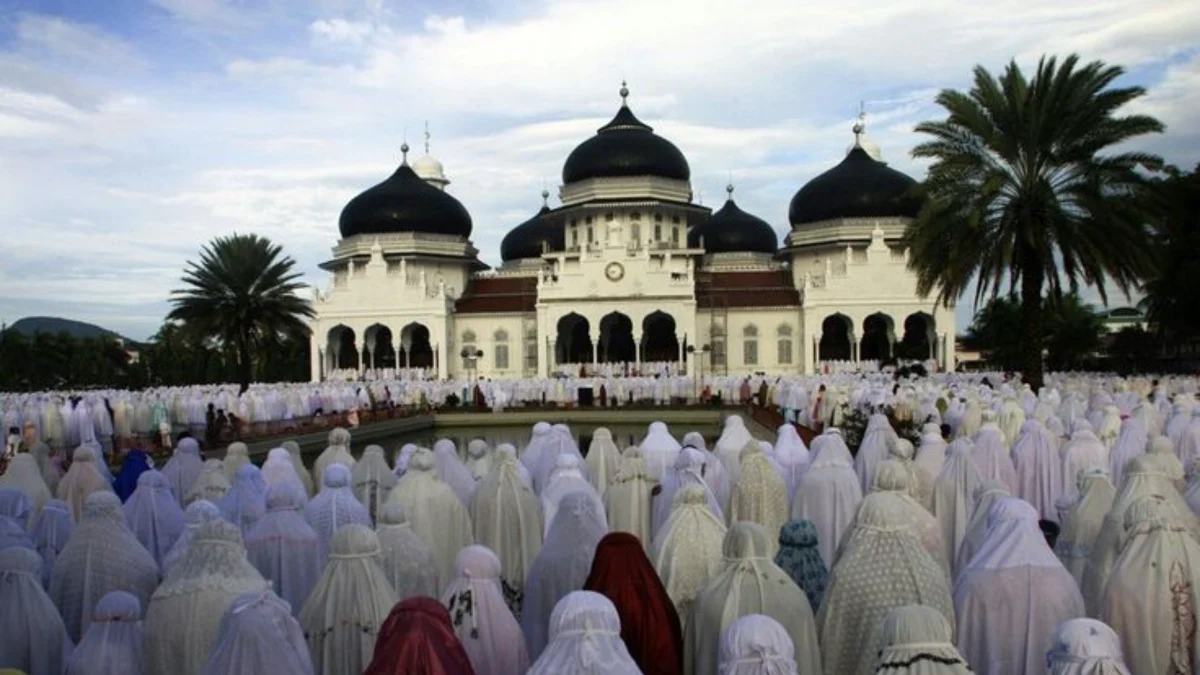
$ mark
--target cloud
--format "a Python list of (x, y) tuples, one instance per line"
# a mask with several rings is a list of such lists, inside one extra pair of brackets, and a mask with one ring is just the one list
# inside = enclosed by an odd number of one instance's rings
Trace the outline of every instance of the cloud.
[(21, 49), (40, 53), (51, 60), (61, 60), (72, 65), (101, 63), (111, 70), (141, 69), (145, 64), (124, 41), (84, 24), (73, 23), (57, 17), (29, 14), (18, 16), (15, 28), (16, 37)]

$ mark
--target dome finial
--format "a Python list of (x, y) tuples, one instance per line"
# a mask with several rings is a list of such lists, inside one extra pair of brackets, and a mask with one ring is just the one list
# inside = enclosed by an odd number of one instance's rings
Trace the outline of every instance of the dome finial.
[(549, 190), (543, 187), (541, 194), (543, 201), (543, 207), (548, 207), (548, 199), (550, 195)]
[(407, 142), (403, 142), (401, 146), (402, 160), (402, 165), (407, 165), (407, 155), (410, 149)]
[(430, 135), (428, 121), (425, 121), (424, 126), (424, 145), (425, 153), (427, 156), (430, 152)]
[(622, 106), (627, 105), (627, 99), (629, 92), (626, 81), (623, 78), (621, 85), (621, 89), (619, 90), (619, 94), (622, 100)]
[(857, 120), (852, 128), (855, 138), (855, 146), (860, 145), (860, 141), (865, 129), (866, 114), (865, 111), (865, 102), (860, 101), (860, 108)]
[(732, 196), (735, 188), (731, 180), (726, 186), (725, 190), (728, 196), (728, 199), (732, 200)]

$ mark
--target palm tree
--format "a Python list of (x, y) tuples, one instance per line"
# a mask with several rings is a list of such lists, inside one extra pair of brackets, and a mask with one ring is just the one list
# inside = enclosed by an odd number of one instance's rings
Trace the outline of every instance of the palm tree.
[(1200, 248), (1200, 164), (1191, 172), (1182, 172), (1173, 167), (1166, 167), (1169, 177), (1160, 183), (1161, 216), (1155, 227), (1153, 251), (1156, 263), (1152, 272), (1145, 280), (1142, 289), (1145, 295), (1141, 304), (1159, 336), (1178, 344), (1200, 335), (1200, 317), (1195, 310), (1200, 304), (1200, 258), (1195, 254)]
[(272, 343), (281, 335), (295, 336), (308, 335), (309, 329), (306, 320), (314, 317), (315, 313), (309, 300), (298, 295), (307, 286), (297, 280), (302, 276), (294, 270), (295, 260), (283, 255), (281, 247), (258, 235), (236, 235), (220, 237), (201, 250), (199, 263), (189, 262), (182, 279), (187, 287), (173, 291), (171, 301), (174, 306), (167, 318), (181, 321), (198, 332), (221, 341), (236, 355), (239, 383), (243, 392), (248, 388), (254, 372), (253, 358), (261, 345)]
[(937, 293), (937, 300), (949, 306), (974, 283), (976, 305), (986, 296), (996, 297), (1003, 287), (1020, 295), (1022, 314), (1022, 370), (1026, 381), (1037, 390), (1043, 383), (1043, 292), (1057, 299), (1085, 284), (1095, 285), (1106, 303), (1105, 280), (1127, 294), (1149, 266), (1145, 169), (1156, 169), (1162, 162), (1156, 155), (1111, 150), (1113, 146), (1164, 128), (1156, 119), (1142, 115), (1116, 116), (1121, 107), (1145, 93), (1141, 87), (1111, 87), (1124, 70), (1097, 61), (1081, 66), (1075, 54), (1061, 61), (1042, 57), (1031, 80), (1012, 62), (998, 79), (977, 65), (971, 91), (943, 90), (935, 101), (949, 112), (946, 120), (923, 122), (915, 130), (933, 137), (913, 150), (914, 157), (934, 160), (923, 185), (926, 203), (906, 233), (911, 269), (916, 273), (921, 294)]

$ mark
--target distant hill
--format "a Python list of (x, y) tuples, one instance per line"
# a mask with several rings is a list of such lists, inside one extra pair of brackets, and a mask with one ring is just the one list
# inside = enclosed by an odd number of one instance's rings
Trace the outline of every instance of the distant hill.
[(107, 329), (89, 323), (56, 317), (24, 317), (7, 327), (8, 329), (22, 334), (31, 337), (40, 332), (55, 335), (61, 332), (65, 332), (76, 338), (85, 338), (104, 337), (123, 340), (127, 347), (136, 347), (139, 343)]

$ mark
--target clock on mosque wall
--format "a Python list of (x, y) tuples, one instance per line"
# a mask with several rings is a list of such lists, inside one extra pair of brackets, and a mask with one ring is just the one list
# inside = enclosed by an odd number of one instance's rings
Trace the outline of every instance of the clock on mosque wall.
[(613, 282), (621, 281), (624, 275), (624, 268), (622, 264), (618, 262), (610, 262), (605, 268), (605, 274), (608, 279)]

